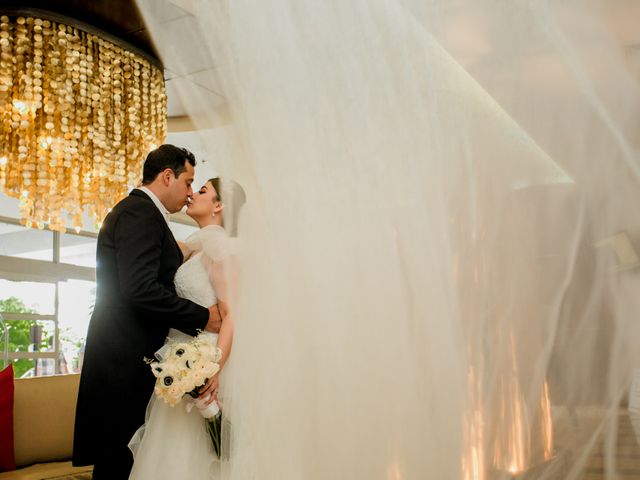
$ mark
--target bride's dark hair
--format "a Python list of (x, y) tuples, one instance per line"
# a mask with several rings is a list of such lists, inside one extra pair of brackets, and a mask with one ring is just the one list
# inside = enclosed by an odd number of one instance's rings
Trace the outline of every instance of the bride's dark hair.
[(225, 208), (224, 222), (223, 226), (231, 236), (237, 236), (239, 214), (242, 207), (246, 201), (246, 196), (243, 188), (236, 182), (232, 180), (224, 180), (219, 177), (215, 177), (208, 180), (213, 186), (217, 195), (216, 201), (224, 202)]

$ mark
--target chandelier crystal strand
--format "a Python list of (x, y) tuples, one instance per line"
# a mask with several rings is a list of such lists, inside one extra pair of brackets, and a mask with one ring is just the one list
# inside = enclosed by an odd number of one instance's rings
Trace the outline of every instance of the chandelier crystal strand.
[(144, 58), (97, 36), (67, 25), (40, 18), (1, 16), (0, 21), (0, 136), (2, 148), (0, 155), (0, 189), (9, 196), (20, 199), (21, 222), (28, 227), (49, 228), (56, 231), (65, 231), (67, 215), (76, 229), (82, 228), (82, 215), (85, 207), (98, 226), (112, 205), (127, 194), (139, 179), (144, 154), (163, 142), (166, 134), (166, 97), (162, 71)]

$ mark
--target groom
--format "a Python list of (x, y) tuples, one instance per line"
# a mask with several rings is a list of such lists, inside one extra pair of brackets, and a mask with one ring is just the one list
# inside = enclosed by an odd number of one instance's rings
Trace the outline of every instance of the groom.
[(199, 328), (218, 333), (221, 323), (219, 311), (215, 305), (205, 308), (176, 295), (173, 281), (176, 271), (183, 261), (183, 256), (168, 226), (169, 214), (180, 210), (193, 194), (191, 185), (194, 179), (195, 158), (188, 150), (166, 144), (149, 153), (144, 163), (142, 187), (131, 192), (129, 196), (117, 204), (107, 216), (98, 236), (97, 251), (97, 284), (96, 301), (88, 331), (76, 412), (73, 458), (74, 466), (95, 465), (93, 480), (127, 480), (133, 460), (127, 445), (135, 431), (144, 423), (146, 406), (153, 391), (155, 379), (143, 358), (153, 358), (154, 352), (162, 346), (170, 327), (194, 335)]

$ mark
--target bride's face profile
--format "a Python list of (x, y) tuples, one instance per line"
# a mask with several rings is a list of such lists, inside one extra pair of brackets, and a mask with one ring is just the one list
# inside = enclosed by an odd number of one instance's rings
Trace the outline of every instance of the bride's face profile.
[(205, 217), (219, 215), (223, 209), (223, 205), (220, 201), (218, 193), (211, 182), (207, 181), (200, 189), (197, 193), (194, 193), (193, 201), (189, 205), (186, 212), (191, 218)]

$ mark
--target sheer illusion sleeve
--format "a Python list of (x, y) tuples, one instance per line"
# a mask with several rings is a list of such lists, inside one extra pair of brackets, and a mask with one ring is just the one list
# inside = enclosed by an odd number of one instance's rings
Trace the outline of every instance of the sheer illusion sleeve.
[(232, 347), (234, 326), (233, 315), (229, 308), (236, 302), (239, 280), (239, 247), (238, 240), (229, 236), (223, 228), (218, 226), (209, 226), (198, 231), (188, 241), (193, 249), (203, 251), (202, 260), (207, 270), (209, 278), (218, 299), (218, 305), (223, 321), (220, 329), (217, 346), (223, 351), (219, 364), (223, 368), (229, 356)]
[(230, 237), (222, 227), (216, 226), (208, 226), (194, 233), (187, 241), (187, 247), (193, 251), (204, 251), (203, 259), (218, 300), (229, 304), (236, 295), (239, 271), (239, 246), (237, 238)]

